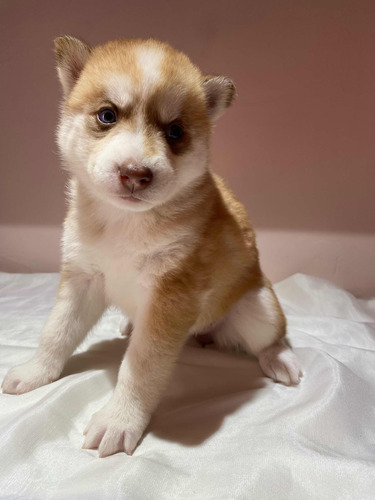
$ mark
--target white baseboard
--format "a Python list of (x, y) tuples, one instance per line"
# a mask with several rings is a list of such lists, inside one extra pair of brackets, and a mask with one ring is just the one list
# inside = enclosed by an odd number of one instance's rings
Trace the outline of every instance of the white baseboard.
[[(259, 229), (257, 235), (262, 267), (272, 281), (277, 282), (297, 272), (309, 274), (327, 279), (348, 290), (358, 296), (375, 296), (375, 234), (311, 232)], [(55, 272), (59, 270), (60, 260), (60, 239), (62, 230), (60, 226), (1, 225), (0, 230), (0, 270), (8, 272)]]

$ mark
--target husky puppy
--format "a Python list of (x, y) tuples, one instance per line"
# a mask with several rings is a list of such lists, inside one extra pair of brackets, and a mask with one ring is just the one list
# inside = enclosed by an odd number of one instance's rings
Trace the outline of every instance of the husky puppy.
[(21, 394), (57, 380), (68, 358), (110, 305), (118, 306), (131, 321), (129, 345), (119, 371), (117, 385), (109, 402), (93, 416), (86, 429), (85, 448), (98, 449), (101, 458), (121, 451), (132, 454), (156, 407), (182, 347), (189, 336), (212, 330), (218, 346), (238, 347), (256, 356), (265, 375), (286, 385), (298, 384), (301, 373), (299, 362), (292, 351), (282, 340), (286, 332), (286, 320), (270, 283), (261, 271), (254, 233), (245, 210), (221, 179), (212, 173), (209, 164), (209, 147), (212, 124), (231, 104), (235, 91), (232, 80), (221, 76), (203, 76), (186, 55), (159, 41), (136, 39), (115, 40), (93, 48), (73, 37), (65, 36), (55, 40), (58, 74), (64, 94), (58, 141), (65, 168), (70, 172), (69, 209), (64, 225), (61, 279), (56, 301), (42, 333), (39, 347), (31, 360), (10, 370), (3, 381), (3, 393)]

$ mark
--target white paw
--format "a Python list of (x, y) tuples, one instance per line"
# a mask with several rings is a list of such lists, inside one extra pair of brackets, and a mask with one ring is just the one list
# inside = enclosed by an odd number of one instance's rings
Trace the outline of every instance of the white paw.
[(38, 361), (33, 359), (24, 364), (16, 366), (9, 370), (2, 383), (2, 387), (3, 393), (13, 394), (17, 394), (17, 395), (25, 393), (52, 382), (58, 378), (59, 373), (54, 373)]
[(133, 330), (133, 325), (126, 317), (122, 318), (119, 329), (121, 334), (121, 335), (126, 337), (130, 336)]
[(300, 364), (296, 356), (290, 348), (285, 345), (282, 341), (273, 344), (262, 351), (258, 356), (260, 366), (265, 374), (277, 382), (280, 382), (285, 385), (295, 385), (299, 384), (302, 371)]
[(110, 401), (103, 409), (93, 415), (89, 423), (84, 432), (86, 436), (82, 449), (98, 449), (99, 457), (105, 457), (120, 452), (124, 452), (129, 455), (132, 454), (146, 427), (151, 416), (140, 413), (134, 408), (128, 407), (124, 400), (122, 406), (115, 405)]

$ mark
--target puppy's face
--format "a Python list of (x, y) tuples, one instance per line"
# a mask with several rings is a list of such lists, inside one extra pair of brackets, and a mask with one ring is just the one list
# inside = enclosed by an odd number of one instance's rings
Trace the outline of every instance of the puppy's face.
[(121, 208), (142, 211), (164, 203), (202, 176), (208, 165), (209, 138), (212, 120), (219, 116), (231, 102), (235, 88), (229, 79), (222, 77), (204, 77), (185, 55), (160, 42), (153, 40), (118, 40), (93, 49), (77, 39), (63, 36), (55, 41), (59, 75), (65, 94), (65, 101), (58, 136), (58, 142), (66, 166), (93, 194)]

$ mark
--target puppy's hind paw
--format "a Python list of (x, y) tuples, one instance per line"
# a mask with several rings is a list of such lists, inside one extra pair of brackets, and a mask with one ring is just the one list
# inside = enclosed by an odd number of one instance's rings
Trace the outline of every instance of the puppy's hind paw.
[(288, 386), (293, 385), (298, 385), (303, 374), (299, 361), (294, 352), (281, 341), (279, 341), (264, 349), (258, 356), (259, 363), (263, 372), (269, 377), (276, 381)]

